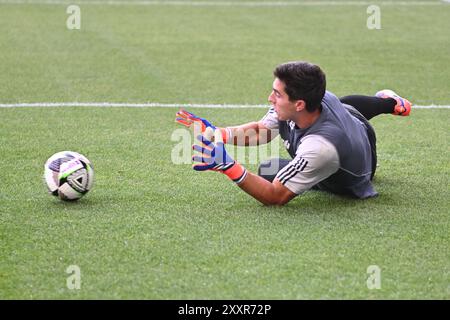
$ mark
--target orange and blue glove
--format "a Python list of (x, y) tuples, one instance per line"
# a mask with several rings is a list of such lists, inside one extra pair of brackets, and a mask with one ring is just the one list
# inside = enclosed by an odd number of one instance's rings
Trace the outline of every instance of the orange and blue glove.
[(202, 135), (198, 135), (197, 140), (202, 144), (194, 144), (193, 149), (201, 154), (199, 155), (193, 155), (192, 160), (199, 163), (193, 165), (193, 169), (197, 171), (204, 171), (209, 170), (221, 172), (228, 176), (232, 180), (238, 184), (242, 182), (247, 177), (247, 170), (241, 165), (229, 156), (224, 146), (223, 139), (221, 131), (217, 129), (213, 133), (209, 132), (213, 129), (206, 129), (205, 135), (210, 136), (214, 135), (214, 143)]
[(200, 134), (204, 135), (207, 128), (211, 128), (213, 133), (217, 128), (221, 131), (224, 144), (228, 142), (226, 141), (230, 141), (232, 134), (231, 130), (228, 128), (219, 128), (215, 126), (207, 120), (203, 118), (199, 117), (194, 114), (182, 109), (180, 109), (176, 114), (176, 122), (190, 128), (193, 124), (195, 130), (196, 125), (200, 130)]

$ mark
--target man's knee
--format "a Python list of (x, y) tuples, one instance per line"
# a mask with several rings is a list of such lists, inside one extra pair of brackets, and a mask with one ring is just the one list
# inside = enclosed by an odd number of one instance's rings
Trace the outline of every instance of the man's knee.
[(275, 159), (271, 159), (263, 161), (260, 165), (258, 169), (258, 175), (272, 183), (278, 172), (290, 162), (290, 160), (285, 159), (273, 158)]

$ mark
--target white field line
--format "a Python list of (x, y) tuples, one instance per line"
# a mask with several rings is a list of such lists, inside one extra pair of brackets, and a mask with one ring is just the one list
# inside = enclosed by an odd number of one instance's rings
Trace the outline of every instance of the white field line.
[[(89, 102), (64, 102), (60, 103), (56, 102), (50, 103), (43, 102), (39, 103), (0, 103), (0, 108), (23, 108), (28, 107), (37, 108), (60, 107), (85, 107), (106, 108), (115, 107), (138, 108), (198, 108), (221, 109), (265, 109), (269, 107), (269, 105), (251, 105), (245, 104), (241, 105), (231, 104), (187, 104), (179, 103), (175, 104), (153, 103), (129, 103)], [(450, 109), (450, 105), (426, 105), (422, 106), (418, 105), (413, 105), (413, 109)]]
[(106, 6), (110, 5), (121, 6), (193, 6), (248, 7), (278, 7), (301, 6), (368, 6), (374, 4), (385, 6), (431, 6), (442, 5), (449, 2), (450, 0), (422, 1), (335, 1), (260, 1), (178, 1), (174, 0), (160, 1), (145, 0), (133, 1), (127, 1), (119, 0), (115, 1), (107, 0), (103, 1), (99, 0), (84, 1), (80, 0), (18, 0), (0, 0), (0, 4), (29, 4), (52, 5), (67, 5), (71, 4), (84, 5), (102, 5)]

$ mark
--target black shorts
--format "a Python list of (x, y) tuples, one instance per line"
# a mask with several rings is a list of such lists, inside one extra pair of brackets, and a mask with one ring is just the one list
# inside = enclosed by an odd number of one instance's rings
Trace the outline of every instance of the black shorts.
[(373, 128), (366, 118), (358, 111), (353, 107), (349, 105), (345, 104), (342, 105), (348, 110), (350, 114), (358, 119), (365, 125), (367, 132), (369, 142), (371, 146), (372, 160), (372, 169), (371, 180), (372, 180), (376, 171), (377, 163), (376, 142), (376, 136), (375, 132)]

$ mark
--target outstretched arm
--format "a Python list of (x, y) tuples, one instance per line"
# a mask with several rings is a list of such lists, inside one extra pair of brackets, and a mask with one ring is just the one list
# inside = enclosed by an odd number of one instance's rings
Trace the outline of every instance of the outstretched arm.
[(327, 140), (319, 136), (311, 135), (301, 143), (298, 149), (296, 157), (287, 165), (278, 171), (277, 175), (273, 182), (270, 182), (261, 177), (246, 171), (244, 167), (229, 156), (224, 146), (221, 135), (220, 130), (213, 132), (207, 132), (213, 130), (209, 128), (205, 131), (205, 136), (215, 136), (214, 142), (200, 135), (196, 138), (201, 142), (192, 148), (200, 153), (194, 156), (193, 160), (198, 163), (193, 165), (193, 169), (199, 171), (211, 170), (222, 172), (237, 184), (240, 188), (265, 205), (284, 205), (297, 195), (302, 193), (318, 183), (328, 177), (339, 169), (339, 160), (337, 152), (334, 146)]
[[(258, 176), (248, 172), (244, 167), (229, 156), (224, 146), (220, 130), (216, 129), (214, 133), (210, 132), (213, 129), (207, 128), (204, 136), (200, 135), (197, 138), (199, 143), (193, 146), (193, 149), (199, 153), (192, 158), (197, 163), (193, 165), (193, 169), (197, 171), (204, 171), (209, 170), (221, 172), (228, 176), (232, 180), (237, 183), (240, 188), (265, 205), (282, 205), (290, 201), (296, 194), (280, 183), (277, 179), (272, 183)], [(211, 136), (214, 135), (214, 142), (204, 137)]]
[(176, 122), (187, 127), (192, 127), (199, 133), (204, 134), (207, 128), (211, 128), (213, 130), (220, 129), (224, 143), (226, 143), (241, 146), (254, 146), (268, 143), (277, 136), (278, 132), (277, 130), (272, 130), (265, 126), (262, 121), (247, 123), (239, 126), (229, 127), (222, 127), (224, 128), (217, 127), (207, 120), (185, 110), (182, 109), (176, 113)]
[(231, 134), (231, 138), (226, 143), (241, 146), (254, 146), (268, 143), (276, 137), (278, 133), (277, 130), (272, 130), (268, 128), (260, 121), (258, 122), (252, 122), (241, 125), (240, 126), (230, 127), (227, 128)]

